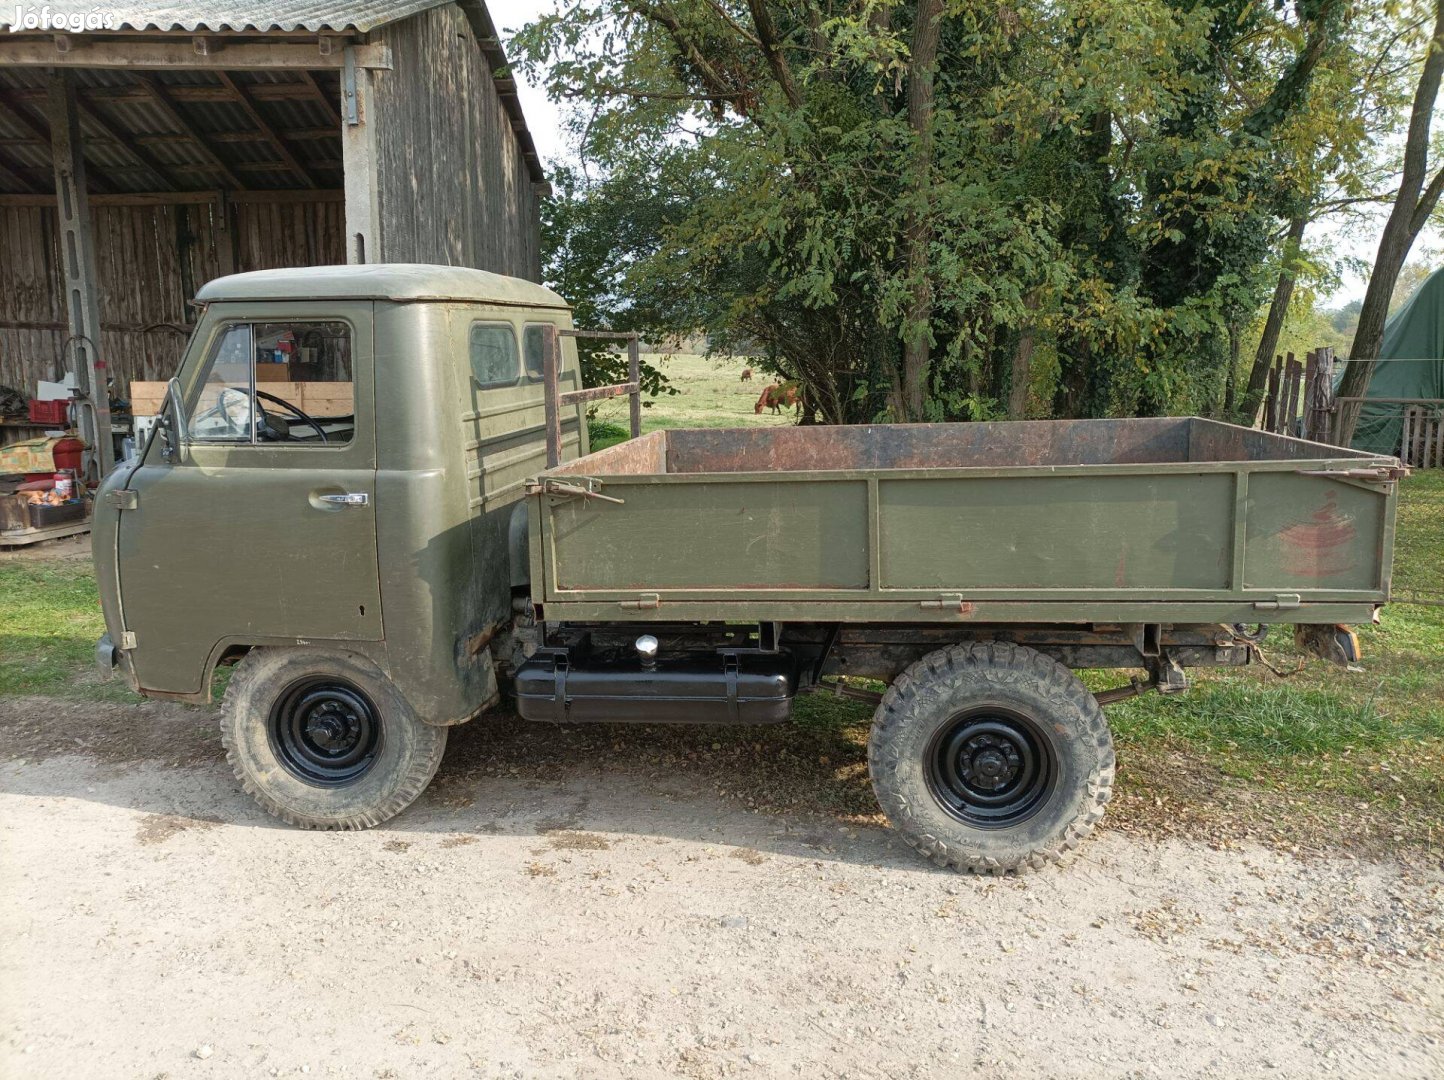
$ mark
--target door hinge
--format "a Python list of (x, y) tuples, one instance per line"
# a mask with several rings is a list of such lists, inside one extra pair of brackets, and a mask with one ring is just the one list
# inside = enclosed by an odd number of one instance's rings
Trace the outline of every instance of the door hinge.
[(966, 615), (971, 613), (973, 609), (972, 603), (964, 601), (961, 594), (950, 593), (940, 595), (939, 599), (919, 601), (919, 607), (924, 610), (930, 610), (941, 611), (954, 614)]
[(134, 650), (137, 646), (137, 636), (135, 632), (131, 631), (122, 631), (120, 635), (120, 640), (119, 645), (122, 650)]
[(106, 502), (108, 506), (122, 510), (138, 510), (138, 492), (133, 490), (125, 489), (110, 490), (106, 495)]
[(623, 609), (630, 610), (645, 610), (656, 609), (660, 607), (660, 596), (655, 593), (646, 593), (640, 595), (636, 600), (619, 601), (618, 606)]
[(1255, 610), (1266, 611), (1274, 611), (1295, 610), (1301, 608), (1301, 597), (1297, 594), (1279, 594), (1272, 600), (1265, 600), (1255, 601), (1253, 605)]

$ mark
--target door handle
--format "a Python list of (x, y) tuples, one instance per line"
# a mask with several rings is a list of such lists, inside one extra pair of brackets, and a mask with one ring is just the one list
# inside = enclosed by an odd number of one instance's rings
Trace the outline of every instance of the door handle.
[(357, 493), (325, 494), (318, 496), (320, 502), (340, 506), (365, 506), (369, 504), (369, 494), (362, 492)]

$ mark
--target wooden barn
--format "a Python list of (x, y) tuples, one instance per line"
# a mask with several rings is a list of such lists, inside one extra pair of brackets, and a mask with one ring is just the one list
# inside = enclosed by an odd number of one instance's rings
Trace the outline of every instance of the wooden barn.
[(538, 204), (546, 182), (491, 18), (482, 0), (242, 4), (203, 0), (159, 8), (4, 5), (0, 13), (0, 384), (29, 395), (37, 381), (77, 372), (81, 436), (99, 448), (99, 472), (108, 468), (108, 402), (88, 387), (109, 381), (112, 396), (124, 399), (131, 381), (169, 378), (194, 320), (188, 302), (202, 282), (227, 273), (281, 266), (408, 260), (470, 266), (538, 280)]

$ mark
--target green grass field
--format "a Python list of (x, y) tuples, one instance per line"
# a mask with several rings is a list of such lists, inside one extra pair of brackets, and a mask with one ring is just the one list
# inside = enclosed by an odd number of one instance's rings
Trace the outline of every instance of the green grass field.
[[(1121, 761), (1115, 821), (1166, 832), (1181, 829), (1221, 838), (1257, 838), (1291, 847), (1313, 843), (1352, 844), (1375, 850), (1399, 846), (1436, 850), (1444, 836), (1444, 606), (1395, 603), (1386, 608), (1379, 626), (1357, 628), (1364, 653), (1361, 672), (1348, 672), (1297, 653), (1286, 627), (1278, 627), (1262, 647), (1275, 667), (1292, 674), (1282, 679), (1259, 664), (1236, 670), (1191, 672), (1195, 688), (1179, 696), (1146, 695), (1108, 709)], [(105, 701), (135, 700), (126, 690), (93, 676), (92, 648), (103, 627), (88, 560), (0, 556), (0, 712), (5, 696), (30, 695)], [(797, 725), (763, 734), (743, 728), (706, 735), (704, 743), (757, 761), (730, 793), (760, 808), (806, 808), (862, 819), (876, 812), (866, 783), (865, 748), (870, 708), (855, 702), (816, 694), (799, 699)], [(646, 413), (645, 427), (786, 423), (790, 420), (751, 412), (765, 379), (739, 384), (740, 363), (717, 364), (695, 357), (678, 357), (664, 362), (682, 393), (661, 400)], [(1444, 599), (1444, 471), (1403, 480), (1395, 566), (1397, 595)], [(641, 729), (627, 745), (686, 761), (692, 736)], [(1084, 679), (1096, 690), (1126, 681), (1119, 672), (1085, 672)], [(625, 417), (623, 402), (608, 402), (602, 418)]]
[[(763, 389), (773, 379), (754, 367), (752, 381), (742, 382), (739, 375), (751, 363), (744, 357), (727, 357), (713, 360), (690, 354), (644, 354), (644, 359), (661, 370), (679, 393), (661, 395), (655, 399), (644, 398), (642, 425), (644, 432), (666, 428), (689, 427), (712, 427), (717, 428), (794, 423), (791, 413), (775, 415), (769, 410), (757, 415), (753, 409)], [(619, 398), (602, 402), (595, 413), (596, 419), (627, 425), (628, 399)]]

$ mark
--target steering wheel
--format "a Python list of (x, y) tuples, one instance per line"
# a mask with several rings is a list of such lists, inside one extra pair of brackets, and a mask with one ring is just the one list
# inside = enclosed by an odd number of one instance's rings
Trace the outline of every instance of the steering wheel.
[(226, 387), (219, 393), (214, 411), (220, 415), (231, 432), (239, 436), (247, 434), (243, 426), (243, 419), (236, 418), (234, 401), (239, 397), (244, 403), (245, 411), (241, 417), (249, 417), (252, 393), (257, 417), (257, 432), (269, 437), (268, 441), (286, 441), (290, 435), (289, 425), (282, 421), (282, 427), (275, 426), (274, 420), (261, 405), (259, 399), (265, 399), (282, 408), (313, 429), (323, 444), (328, 441), (325, 430), (316, 420), (291, 403), (269, 393), (257, 390), (249, 391), (235, 387)]

